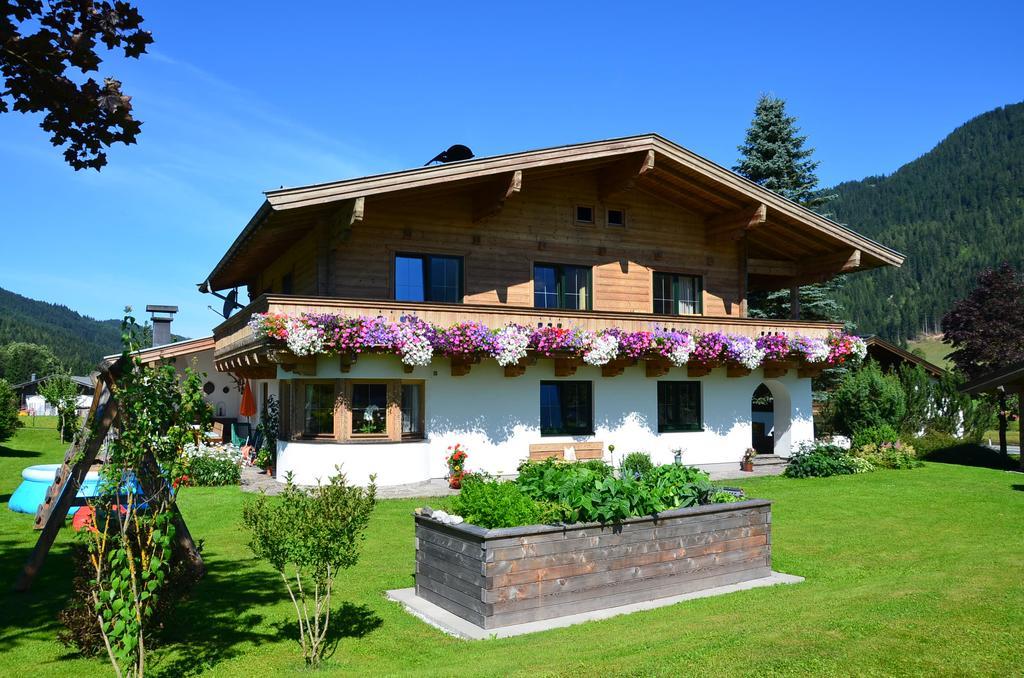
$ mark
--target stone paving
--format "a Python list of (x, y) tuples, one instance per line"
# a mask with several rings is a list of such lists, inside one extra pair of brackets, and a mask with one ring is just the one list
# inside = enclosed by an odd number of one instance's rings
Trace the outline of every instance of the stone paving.
[[(399, 485), (377, 487), (377, 498), (382, 499), (394, 499), (428, 497), (441, 497), (456, 494), (457, 490), (451, 490), (446, 479), (431, 479), (421, 482)], [(733, 480), (740, 480), (753, 477), (780, 475), (786, 466), (780, 463), (757, 464), (752, 472), (742, 472), (735, 463), (720, 464), (700, 465), (714, 481)], [(269, 495), (277, 495), (284, 487), (284, 483), (278, 481), (254, 467), (242, 467), (241, 487), (243, 491), (254, 493), (264, 491)]]

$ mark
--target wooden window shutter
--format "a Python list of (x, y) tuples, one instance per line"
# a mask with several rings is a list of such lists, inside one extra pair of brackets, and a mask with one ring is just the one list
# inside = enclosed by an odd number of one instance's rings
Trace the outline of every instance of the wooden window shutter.
[(298, 439), (302, 438), (305, 432), (305, 419), (304, 415), (305, 399), (305, 383), (299, 380), (294, 380), (292, 383), (292, 424), (291, 439)]
[(291, 418), (292, 414), (291, 403), (291, 382), (287, 380), (279, 380), (279, 387), (278, 399), (279, 409), (279, 427), (278, 438), (282, 440), (291, 440)]

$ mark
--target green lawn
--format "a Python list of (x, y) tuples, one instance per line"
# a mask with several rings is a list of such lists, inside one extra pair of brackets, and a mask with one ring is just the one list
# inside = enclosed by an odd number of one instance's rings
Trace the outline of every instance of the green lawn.
[[(1020, 421), (1009, 421), (1007, 427), (1007, 441), (1009, 445), (1020, 445)], [(988, 431), (984, 435), (985, 440), (991, 440), (994, 445), (999, 445), (999, 434), (997, 429)]]
[(923, 351), (925, 358), (930, 362), (944, 368), (949, 368), (953, 365), (945, 356), (952, 350), (950, 346), (942, 342), (942, 335), (932, 335), (908, 341), (908, 347), (912, 352), (915, 348)]
[[(1024, 476), (983, 468), (930, 463), (923, 469), (814, 480), (756, 479), (741, 483), (752, 495), (774, 499), (774, 569), (807, 577), (803, 584), (744, 592), (515, 639), (467, 642), (446, 637), (382, 598), (384, 589), (411, 586), (414, 558), (411, 510), (422, 501), (383, 501), (374, 517), (361, 562), (340, 579), (332, 622), (341, 636), (324, 672), (329, 675), (748, 675), (965, 675), (1022, 675), (1024, 664), (1019, 639), (1024, 622), (1024, 584), (1020, 573), (1024, 554)], [(276, 575), (250, 558), (238, 515), (245, 496), (235, 488), (186, 490), (181, 502), (193, 534), (204, 539), (209, 573), (166, 631), (170, 643), (154, 657), (153, 673), (174, 676), (203, 672), (220, 676), (276, 675), (301, 672), (301, 659), (290, 631), (291, 611)], [(78, 658), (56, 641), (56, 615), (68, 590), (70, 532), (63, 532), (34, 591), (24, 596), (6, 592), (35, 537), (30, 518), (0, 508), (0, 675), (105, 675), (103, 662)], [(23, 466), (60, 459), (54, 431), (23, 430), (0, 451), (0, 504), (5, 504)]]

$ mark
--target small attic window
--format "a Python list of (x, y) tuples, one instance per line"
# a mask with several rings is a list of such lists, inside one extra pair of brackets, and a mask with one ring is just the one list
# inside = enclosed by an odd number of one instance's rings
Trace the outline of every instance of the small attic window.
[(625, 211), (621, 209), (607, 209), (606, 222), (608, 226), (623, 227), (626, 225)]
[(584, 205), (577, 205), (575, 208), (575, 222), (578, 224), (594, 224), (594, 209), (592, 206)]

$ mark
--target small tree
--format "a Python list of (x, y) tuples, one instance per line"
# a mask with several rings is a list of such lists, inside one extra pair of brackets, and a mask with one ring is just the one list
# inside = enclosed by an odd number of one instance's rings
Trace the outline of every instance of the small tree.
[(6, 441), (12, 437), (17, 429), (23, 425), (18, 416), (18, 399), (10, 385), (5, 379), (0, 378), (0, 442)]
[(260, 416), (260, 422), (258, 426), (263, 438), (261, 449), (256, 451), (255, 464), (261, 468), (269, 469), (273, 464), (279, 432), (280, 418), (279, 403), (277, 398), (271, 394), (267, 399)]
[[(1010, 264), (1005, 263), (998, 268), (985, 270), (978, 276), (975, 288), (964, 298), (956, 302), (942, 319), (943, 341), (951, 345), (953, 350), (948, 356), (968, 379), (1024, 361), (1024, 282)], [(1003, 454), (1007, 454), (1006, 435), (1008, 405), (1005, 394), (999, 393), (999, 429), (1000, 447)]]
[(862, 369), (848, 373), (832, 395), (830, 402), (832, 417), (837, 432), (850, 436), (863, 429), (885, 425), (897, 428), (903, 423), (906, 412), (906, 399), (899, 381), (895, 376), (883, 374), (877, 363), (870, 360)]
[(243, 521), (251, 532), (250, 547), (256, 556), (265, 560), (280, 574), (295, 610), (303, 656), (308, 666), (319, 666), (325, 650), (331, 611), (331, 598), (335, 578), (340, 570), (354, 565), (358, 560), (360, 544), (375, 504), (375, 486), (373, 476), (368, 489), (348, 485), (340, 471), (327, 483), (308, 489), (296, 488), (290, 477), (280, 497), (272, 499), (263, 494), (243, 507)]
[(118, 375), (112, 389), (118, 405), (118, 422), (109, 443), (107, 461), (103, 466), (99, 496), (89, 504), (94, 514), (93, 529), (84, 531), (88, 543), (92, 577), (89, 583), (96, 621), (115, 675), (141, 677), (146, 669), (146, 643), (176, 548), (176, 488), (183, 473), (186, 446), (192, 444), (210, 425), (212, 413), (202, 397), (202, 377), (188, 368), (182, 381), (173, 366), (146, 367), (131, 354), (138, 346), (134, 320), (127, 312), (122, 327), (124, 350), (121, 360), (123, 371)]
[(918, 435), (924, 430), (928, 428), (934, 414), (935, 405), (933, 401), (936, 395), (931, 378), (920, 365), (902, 364), (895, 373), (903, 389), (906, 406), (905, 415), (898, 429), (900, 432), (911, 435)]
[(55, 374), (40, 384), (39, 393), (45, 400), (49, 404), (57, 410), (58, 424), (62, 442), (72, 440), (76, 432), (78, 420), (77, 412), (78, 392), (76, 383), (66, 374)]

